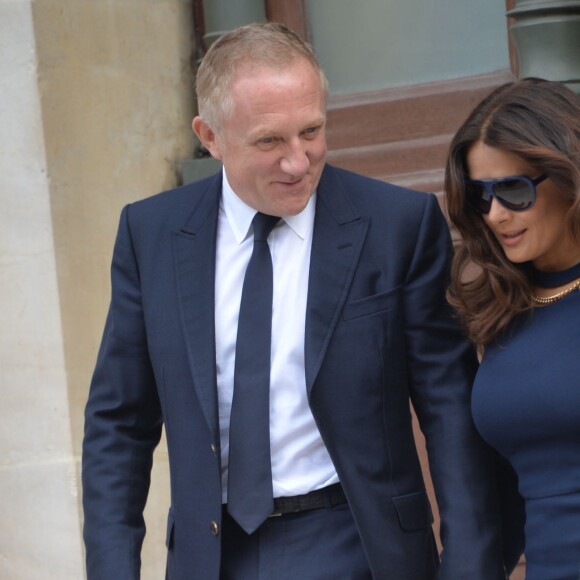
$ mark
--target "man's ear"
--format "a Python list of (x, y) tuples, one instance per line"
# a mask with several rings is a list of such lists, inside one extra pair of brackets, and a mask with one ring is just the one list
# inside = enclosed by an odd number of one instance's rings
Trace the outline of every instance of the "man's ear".
[(210, 153), (213, 157), (219, 160), (222, 160), (222, 152), (221, 141), (215, 132), (200, 116), (196, 116), (193, 120), (192, 125), (193, 130), (203, 145)]

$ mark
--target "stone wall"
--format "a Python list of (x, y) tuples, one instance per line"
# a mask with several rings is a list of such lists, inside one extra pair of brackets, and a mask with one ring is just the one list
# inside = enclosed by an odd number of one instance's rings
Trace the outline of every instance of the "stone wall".
[[(190, 124), (193, 113), (192, 77), (189, 62), (191, 51), (191, 4), (184, 0), (0, 0), (0, 261), (0, 511), (0, 577), (15, 580), (78, 580), (83, 577), (79, 469), (84, 406), (109, 299), (109, 265), (119, 213), (123, 205), (177, 184), (179, 160), (192, 156), (193, 142)], [(169, 498), (166, 451), (161, 444), (155, 463), (152, 489), (146, 515), (148, 532), (143, 554), (143, 580), (163, 577), (165, 524)]]

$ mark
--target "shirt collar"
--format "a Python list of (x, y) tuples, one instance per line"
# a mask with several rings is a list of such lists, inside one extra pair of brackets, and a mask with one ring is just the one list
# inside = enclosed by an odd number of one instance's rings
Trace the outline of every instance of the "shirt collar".
[[(222, 196), (221, 203), (227, 219), (232, 229), (235, 239), (239, 245), (246, 239), (249, 234), (251, 223), (257, 211), (242, 200), (233, 190), (230, 185), (224, 168), (222, 169), (223, 175)], [(299, 214), (288, 216), (282, 216), (283, 220), (295, 234), (303, 240), (307, 237), (313, 227), (315, 210), (316, 191), (311, 197), (305, 208)]]

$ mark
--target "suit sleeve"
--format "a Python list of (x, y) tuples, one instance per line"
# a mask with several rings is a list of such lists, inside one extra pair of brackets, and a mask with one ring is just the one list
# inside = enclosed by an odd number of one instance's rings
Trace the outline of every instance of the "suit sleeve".
[(160, 407), (148, 353), (145, 324), (142, 306), (139, 273), (129, 226), (129, 205), (122, 213), (114, 251), (111, 273), (112, 297), (86, 408), (82, 464), (84, 524), (88, 580), (137, 580), (140, 576), (140, 553), (145, 531), (143, 512), (149, 490), (153, 451), (160, 439), (162, 426)]
[(441, 540), (443, 545), (439, 580), (493, 580), (506, 578), (501, 556), (499, 513), (492, 458), (489, 450), (480, 439), (472, 422), (470, 408), (471, 384), (478, 365), (475, 353), (465, 340), (445, 299), (452, 249), (448, 228), (435, 197), (431, 195), (428, 199), (420, 224), (414, 253), (405, 283), (405, 323), (412, 402), (426, 440), (429, 464), (441, 517)]

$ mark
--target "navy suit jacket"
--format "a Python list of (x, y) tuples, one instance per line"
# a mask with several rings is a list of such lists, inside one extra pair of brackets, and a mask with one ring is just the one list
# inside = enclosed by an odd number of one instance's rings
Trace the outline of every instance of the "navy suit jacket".
[[(477, 366), (476, 356), (464, 340), (444, 298), (452, 247), (447, 226), (435, 198), (327, 166), (318, 187), (305, 326), (305, 372), (310, 406), (345, 491), (375, 579), (426, 580), (436, 577), (448, 580), (490, 580), (505, 578), (499, 555), (499, 520), (490, 456), (475, 432), (470, 416), (470, 385)], [(123, 210), (112, 262), (112, 299), (88, 401), (83, 454), (83, 481), (88, 580), (134, 580), (139, 578), (140, 552), (145, 530), (142, 514), (148, 493), (153, 452), (165, 425), (171, 477), (171, 505), (167, 530), (168, 578), (175, 580), (218, 580), (220, 563), (221, 481), (214, 337), (214, 293), (216, 232), (222, 174), (131, 204)], [(441, 518), (444, 549), (440, 567), (431, 529), (432, 515), (414, 442), (409, 400), (413, 403), (426, 439)]]

